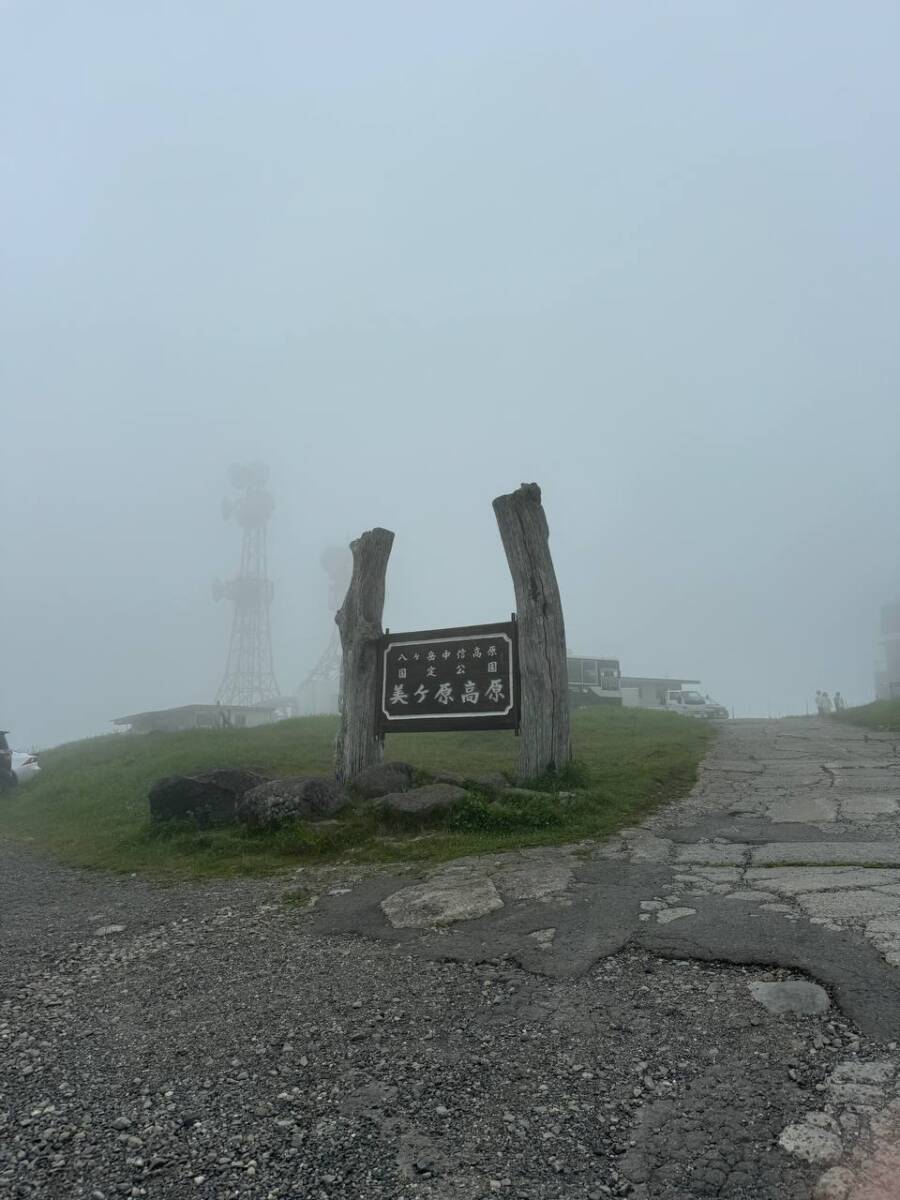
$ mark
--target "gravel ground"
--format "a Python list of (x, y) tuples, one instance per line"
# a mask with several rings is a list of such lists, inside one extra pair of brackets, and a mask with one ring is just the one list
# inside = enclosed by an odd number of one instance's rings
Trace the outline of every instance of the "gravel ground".
[(706, 1197), (807, 1200), (818, 1171), (777, 1147), (783, 1127), (822, 1104), (823, 1081), (836, 1064), (869, 1052), (834, 1009), (826, 1018), (774, 1018), (749, 996), (748, 981), (789, 977), (787, 972), (661, 960), (628, 948), (575, 980), (549, 980), (500, 963), (427, 962), (390, 943), (316, 935), (301, 905), (283, 903), (286, 881), (171, 888), (70, 871), (9, 846), (0, 847), (0, 1197), (316, 1198), (443, 1197), (470, 1200), (497, 1195), (542, 1200), (620, 1196), (672, 1200)]

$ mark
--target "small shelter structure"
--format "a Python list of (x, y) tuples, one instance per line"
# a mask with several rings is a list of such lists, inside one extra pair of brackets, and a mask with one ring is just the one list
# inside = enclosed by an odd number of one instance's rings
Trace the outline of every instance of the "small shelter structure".
[(194, 704), (133, 714), (113, 719), (112, 724), (120, 729), (132, 733), (175, 732), (198, 729), (247, 728), (272, 723), (282, 703), (275, 701), (254, 705)]
[(581, 657), (569, 655), (566, 660), (568, 689), (571, 703), (580, 704), (587, 702), (621, 705), (623, 700), (620, 684), (621, 675), (619, 659), (613, 658)]

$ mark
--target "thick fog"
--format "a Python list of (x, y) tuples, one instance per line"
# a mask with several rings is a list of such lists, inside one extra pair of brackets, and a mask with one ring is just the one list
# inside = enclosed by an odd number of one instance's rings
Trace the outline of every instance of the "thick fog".
[(213, 699), (224, 668), (231, 613), (211, 598), (211, 581), (237, 571), (240, 531), (219, 512), (231, 462), (266, 461), (276, 505), (269, 533), (276, 671), (283, 692), (293, 691), (331, 635), (321, 550), (378, 524), (396, 531), (384, 622), (396, 630), (505, 619), (515, 602), (491, 507), (493, 497), (531, 479), (542, 485), (572, 651), (619, 657), (625, 674), (690, 676), (739, 715), (803, 712), (818, 688), (841, 689), (852, 703), (872, 699), (878, 606), (900, 594), (898, 460), (900, 440), (898, 48), (900, 12), (894, 3), (735, 4), (423, 3), (43, 3), (9, 0), (0, 7), (3, 580), (0, 723), (23, 748), (110, 730), (110, 719), (137, 710)]

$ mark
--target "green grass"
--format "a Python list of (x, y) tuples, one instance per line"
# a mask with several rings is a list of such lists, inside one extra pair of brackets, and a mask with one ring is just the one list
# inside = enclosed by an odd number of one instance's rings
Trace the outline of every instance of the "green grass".
[[(74, 865), (175, 877), (269, 873), (297, 863), (340, 859), (356, 862), (447, 859), (470, 853), (602, 837), (636, 820), (658, 804), (684, 794), (693, 785), (699, 760), (714, 734), (706, 723), (646, 710), (597, 707), (573, 712), (573, 738), (576, 761), (561, 781), (541, 780), (542, 794), (526, 796), (479, 792), (430, 820), (386, 819), (352, 807), (333, 822), (292, 825), (272, 833), (252, 834), (237, 826), (204, 831), (182, 824), (150, 829), (146, 792), (153, 781), (165, 775), (197, 773), (220, 766), (245, 766), (270, 776), (329, 773), (337, 718), (301, 718), (251, 730), (205, 731), (137, 736), (115, 735), (69, 744), (41, 754), (41, 777), (0, 799), (0, 839), (26, 840)], [(424, 771), (450, 770), (469, 776), (495, 772), (515, 773), (517, 742), (511, 732), (390, 735), (385, 758), (406, 760)], [(553, 788), (572, 792), (567, 798), (556, 797)]]
[(833, 719), (847, 723), (879, 731), (900, 731), (900, 700), (894, 699), (874, 702), (866, 705), (847, 709), (833, 715)]

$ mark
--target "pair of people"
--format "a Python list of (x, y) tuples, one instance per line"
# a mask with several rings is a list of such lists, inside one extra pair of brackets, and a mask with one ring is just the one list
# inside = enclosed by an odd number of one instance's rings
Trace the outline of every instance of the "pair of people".
[(839, 691), (836, 691), (833, 700), (826, 691), (816, 691), (816, 705), (819, 716), (824, 715), (843, 710), (847, 707), (844, 699)]

